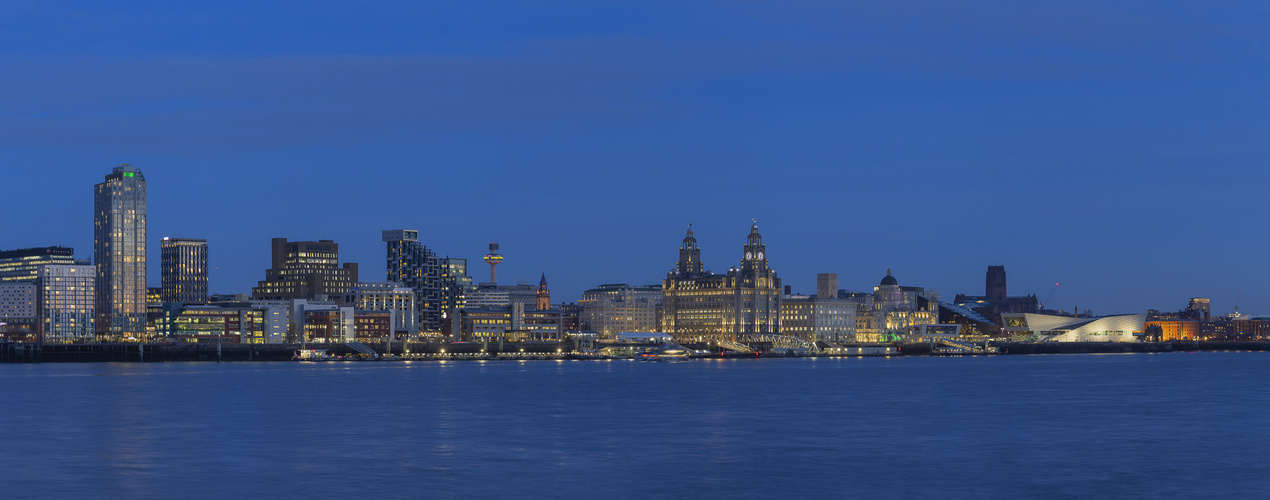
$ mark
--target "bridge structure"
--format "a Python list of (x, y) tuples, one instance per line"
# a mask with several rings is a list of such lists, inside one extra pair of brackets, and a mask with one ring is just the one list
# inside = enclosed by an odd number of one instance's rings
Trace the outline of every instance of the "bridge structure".
[(755, 351), (752, 347), (739, 343), (726, 340), (716, 340), (715, 344), (726, 350), (743, 353), (754, 353)]

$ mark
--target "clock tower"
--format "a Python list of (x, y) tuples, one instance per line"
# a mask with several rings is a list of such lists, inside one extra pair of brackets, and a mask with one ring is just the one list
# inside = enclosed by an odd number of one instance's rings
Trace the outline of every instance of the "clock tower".
[(762, 237), (758, 230), (757, 224), (755, 219), (746, 241), (741, 268), (744, 274), (750, 274), (750, 275), (766, 273), (769, 269)]

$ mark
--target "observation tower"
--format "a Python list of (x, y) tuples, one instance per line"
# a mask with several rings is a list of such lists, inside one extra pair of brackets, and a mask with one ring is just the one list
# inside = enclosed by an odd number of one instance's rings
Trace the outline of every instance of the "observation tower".
[(493, 242), (489, 244), (489, 253), (484, 256), (483, 260), (490, 265), (490, 279), (491, 283), (497, 283), (497, 275), (496, 266), (503, 261), (503, 256), (498, 253), (499, 248), (499, 244)]

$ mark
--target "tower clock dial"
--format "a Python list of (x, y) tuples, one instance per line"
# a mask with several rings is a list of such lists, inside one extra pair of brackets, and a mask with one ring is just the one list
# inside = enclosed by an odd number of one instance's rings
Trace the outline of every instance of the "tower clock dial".
[(761, 251), (757, 253), (757, 258), (759, 259), (763, 259), (764, 257), (764, 252)]
[(747, 259), (748, 260), (753, 258), (751, 252), (746, 252), (745, 255), (745, 259)]

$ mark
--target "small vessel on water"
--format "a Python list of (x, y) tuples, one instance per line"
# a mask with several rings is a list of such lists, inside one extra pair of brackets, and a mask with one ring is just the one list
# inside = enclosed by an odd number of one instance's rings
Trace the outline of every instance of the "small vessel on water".
[(663, 344), (663, 345), (648, 349), (641, 353), (635, 358), (641, 361), (684, 361), (690, 359), (690, 352), (681, 346), (670, 344)]

